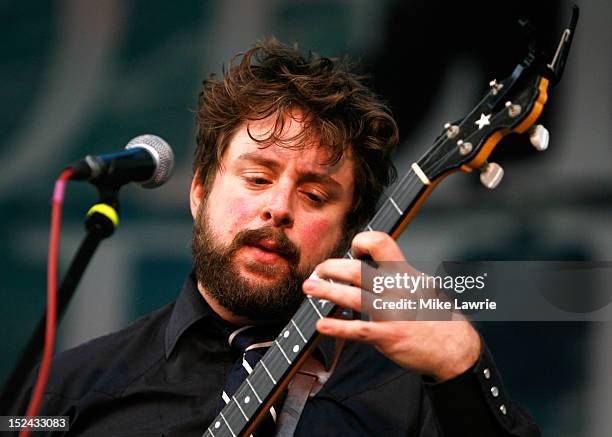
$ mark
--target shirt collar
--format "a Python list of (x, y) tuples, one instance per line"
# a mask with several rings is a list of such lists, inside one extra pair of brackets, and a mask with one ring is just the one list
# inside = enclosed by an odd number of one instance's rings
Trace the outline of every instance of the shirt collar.
[(213, 316), (214, 312), (202, 296), (197, 288), (197, 284), (193, 273), (191, 273), (186, 280), (176, 301), (165, 333), (165, 352), (166, 358), (169, 358), (181, 335), (191, 326), (198, 321), (206, 317)]
[[(207, 317), (215, 317), (216, 315), (198, 290), (194, 273), (192, 272), (187, 278), (175, 303), (165, 334), (165, 355), (167, 360), (170, 357), (181, 335), (191, 326), (198, 321)], [(323, 361), (325, 368), (329, 369), (332, 363), (335, 352), (335, 342), (333, 338), (327, 337), (323, 337), (318, 346), (318, 350)]]

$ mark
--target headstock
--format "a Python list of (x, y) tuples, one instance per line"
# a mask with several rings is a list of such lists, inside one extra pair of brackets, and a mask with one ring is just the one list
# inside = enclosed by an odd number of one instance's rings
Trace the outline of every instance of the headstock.
[[(495, 188), (503, 176), (503, 169), (497, 164), (488, 162), (487, 159), (503, 137), (511, 133), (529, 133), (532, 145), (540, 152), (548, 147), (549, 132), (541, 125), (535, 125), (547, 101), (549, 87), (557, 83), (561, 78), (577, 22), (579, 11), (574, 5), (569, 26), (564, 31), (554, 56), (548, 63), (546, 55), (539, 51), (533, 39), (527, 57), (516, 66), (511, 75), (502, 80), (492, 80), (485, 95), (469, 114), (459, 121), (445, 124), (443, 133), (438, 137), (434, 146), (417, 164), (421, 171), (432, 181), (439, 179), (451, 172), (459, 170), (470, 172), (475, 169), (481, 171), (481, 181), (489, 188)], [(519, 22), (527, 31), (531, 29), (528, 22)]]

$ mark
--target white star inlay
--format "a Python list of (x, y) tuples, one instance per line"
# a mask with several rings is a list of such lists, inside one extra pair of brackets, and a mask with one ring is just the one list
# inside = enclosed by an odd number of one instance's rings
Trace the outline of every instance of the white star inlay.
[(483, 128), (484, 126), (489, 125), (490, 125), (490, 121), (489, 120), (492, 114), (486, 115), (483, 113), (481, 113), (480, 118), (479, 120), (475, 121), (475, 124), (477, 124), (479, 128), (479, 130)]

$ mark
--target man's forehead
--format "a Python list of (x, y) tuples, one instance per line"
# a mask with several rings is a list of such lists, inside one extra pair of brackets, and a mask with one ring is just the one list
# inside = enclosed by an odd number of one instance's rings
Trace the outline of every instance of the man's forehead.
[(337, 160), (333, 150), (318, 143), (316, 138), (305, 144), (265, 144), (255, 141), (251, 126), (248, 132), (245, 124), (235, 133), (223, 158), (227, 165), (231, 162), (255, 162), (281, 165), (285, 166), (290, 163), (296, 165), (300, 171), (304, 171), (325, 174), (329, 175), (343, 173), (348, 169), (352, 177), (353, 160), (350, 147), (344, 149)]
[(320, 146), (301, 146), (297, 148), (293, 148), (272, 144), (267, 146), (257, 145), (246, 145), (246, 147), (235, 147), (234, 153), (230, 153), (232, 159), (240, 162), (251, 163), (267, 164), (271, 166), (283, 166), (288, 164), (292, 161), (303, 171), (326, 174), (334, 174), (340, 172), (346, 167), (351, 167), (352, 159), (349, 154), (343, 152), (339, 159), (334, 159), (334, 155), (332, 151)]

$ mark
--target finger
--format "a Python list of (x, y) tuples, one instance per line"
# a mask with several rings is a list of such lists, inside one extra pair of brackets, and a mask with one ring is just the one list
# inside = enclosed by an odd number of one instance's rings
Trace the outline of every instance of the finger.
[(377, 323), (373, 322), (358, 320), (344, 320), (332, 318), (324, 318), (317, 321), (316, 328), (321, 334), (345, 339), (373, 344), (379, 343), (384, 336), (380, 328)]
[[(363, 261), (346, 259), (328, 259), (316, 267), (314, 274), (310, 279), (321, 280), (331, 280), (337, 282), (351, 285), (363, 290), (372, 291), (372, 277), (382, 274), (378, 272), (386, 273), (382, 270), (378, 269)], [(411, 267), (404, 261), (401, 265), (395, 266), (399, 269), (404, 270)], [(366, 283), (363, 282), (363, 278), (366, 278)]]
[(388, 234), (377, 231), (363, 232), (356, 235), (352, 241), (352, 253), (355, 258), (359, 258), (368, 255), (376, 261), (406, 261), (406, 260), (399, 246)]
[(361, 282), (361, 262), (357, 260), (343, 259), (328, 259), (316, 267), (315, 272), (320, 279), (329, 279), (359, 286)]
[(349, 308), (356, 311), (361, 312), (361, 289), (348, 285), (337, 283), (332, 283), (326, 280), (320, 280), (322, 281), (308, 279), (303, 285), (303, 290), (308, 294), (314, 297), (325, 299), (343, 307)]

